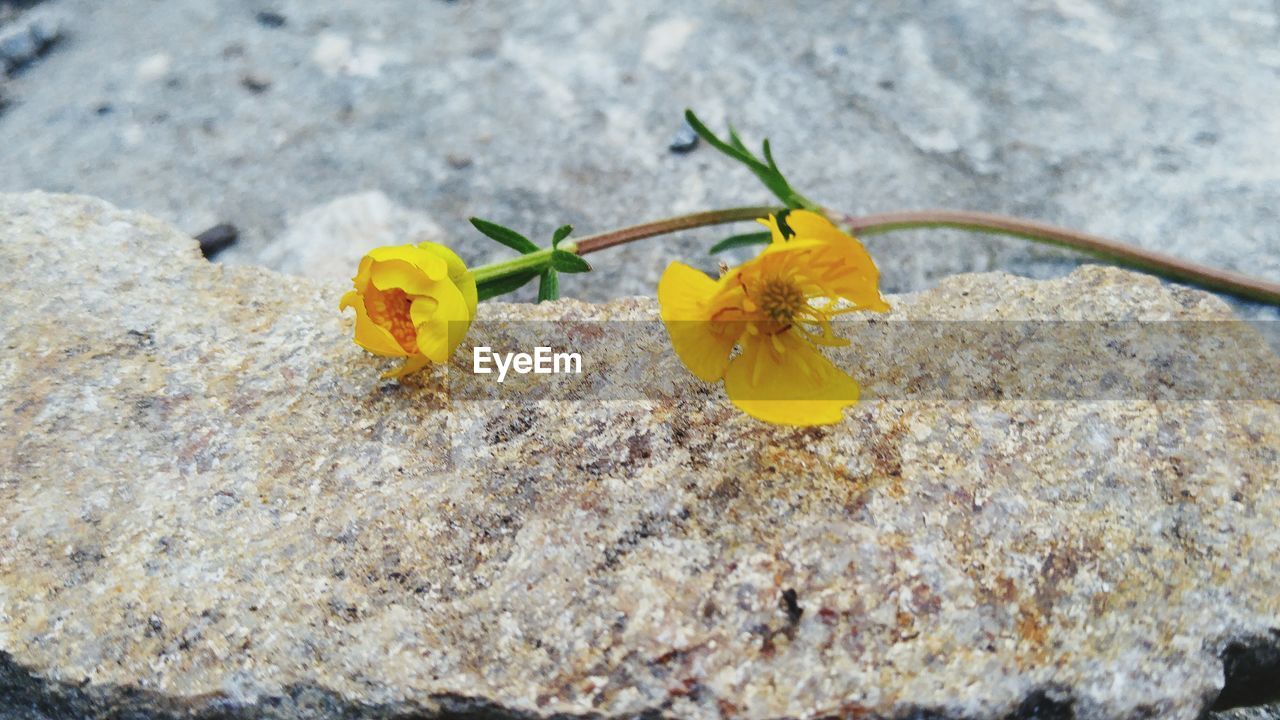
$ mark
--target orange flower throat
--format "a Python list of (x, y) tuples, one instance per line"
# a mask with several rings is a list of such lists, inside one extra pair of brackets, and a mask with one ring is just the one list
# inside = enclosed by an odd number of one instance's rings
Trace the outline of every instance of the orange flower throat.
[(413, 354), (417, 352), (416, 331), (410, 316), (411, 301), (403, 290), (396, 288), (370, 293), (366, 303), (366, 311), (372, 321), (390, 332), (400, 346), (408, 353)]

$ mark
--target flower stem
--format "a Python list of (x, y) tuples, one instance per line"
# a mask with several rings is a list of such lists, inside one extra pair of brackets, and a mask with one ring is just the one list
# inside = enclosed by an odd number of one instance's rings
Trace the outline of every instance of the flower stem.
[(1122, 265), (1142, 270), (1155, 275), (1242, 298), (1280, 306), (1280, 284), (1183, 260), (1179, 258), (1085, 233), (1025, 219), (970, 211), (930, 210), (900, 212), (855, 216), (828, 210), (827, 215), (832, 221), (845, 226), (852, 234), (864, 236), (907, 229), (944, 228), (1009, 235), (1076, 250)]
[[(1141, 270), (1157, 276), (1210, 290), (1272, 305), (1280, 305), (1280, 283), (1189, 262), (1173, 256), (1085, 233), (1026, 219), (971, 211), (943, 210), (909, 211), (857, 216), (829, 210), (824, 211), (828, 218), (855, 234), (864, 236), (911, 229), (943, 228), (1007, 235), (1072, 249), (1121, 265)], [(563, 242), (559, 249), (582, 255), (642, 239), (689, 229), (758, 219), (786, 209), (774, 206), (751, 206), (703, 212), (668, 218)], [(549, 266), (552, 249), (548, 248), (505, 261), (473, 269), (478, 284), (539, 272)]]
[(478, 286), (489, 282), (514, 276), (540, 272), (549, 266), (552, 248), (547, 248), (521, 255), (513, 259), (476, 267), (471, 271)]
[(770, 206), (757, 206), (755, 207), (742, 207), (697, 213), (669, 218), (576, 239), (576, 253), (582, 255), (641, 239), (693, 228), (760, 219), (785, 208)]

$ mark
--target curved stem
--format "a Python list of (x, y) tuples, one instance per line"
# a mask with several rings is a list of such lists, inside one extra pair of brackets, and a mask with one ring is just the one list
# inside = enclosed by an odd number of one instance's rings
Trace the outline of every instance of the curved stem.
[(542, 271), (549, 266), (552, 250), (548, 248), (521, 255), (512, 259), (473, 268), (472, 273), (476, 283), (480, 285), (516, 275), (525, 275)]
[[(1280, 306), (1280, 283), (1193, 263), (1173, 256), (1085, 233), (1031, 220), (979, 212), (937, 209), (856, 216), (827, 209), (823, 212), (835, 223), (845, 226), (852, 234), (864, 236), (909, 229), (946, 228), (1007, 235), (1072, 249), (1121, 265), (1139, 269), (1164, 278), (1247, 299)], [(753, 206), (711, 211), (673, 217), (585, 237), (561, 244), (561, 249), (582, 255), (646, 238), (699, 227), (754, 220), (785, 209), (777, 206)], [(478, 282), (490, 281), (543, 269), (549, 261), (551, 250), (547, 249), (511, 260), (474, 269)]]
[(857, 216), (827, 210), (826, 214), (832, 221), (843, 225), (852, 233), (864, 236), (906, 229), (945, 228), (1009, 235), (1076, 250), (1122, 265), (1146, 271), (1156, 275), (1243, 298), (1280, 306), (1280, 284), (1191, 262), (1166, 254), (1141, 248), (1093, 235), (1025, 219), (970, 211), (940, 210), (909, 211)]
[(759, 219), (780, 211), (785, 208), (773, 206), (755, 206), (734, 208), (683, 215), (580, 238), (575, 241), (577, 254), (582, 255), (645, 238), (693, 228)]

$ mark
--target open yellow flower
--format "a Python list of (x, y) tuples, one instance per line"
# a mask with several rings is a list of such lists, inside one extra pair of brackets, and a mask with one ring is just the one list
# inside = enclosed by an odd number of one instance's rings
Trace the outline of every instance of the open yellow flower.
[(478, 298), (475, 280), (463, 261), (450, 249), (432, 241), (417, 244), (376, 248), (363, 257), (353, 281), (355, 287), (341, 298), (340, 309), (355, 307), (357, 314), (354, 341), (376, 355), (405, 358), (404, 366), (385, 373), (383, 377), (399, 378), (421, 369), (430, 363), (444, 363), (461, 342), (475, 316)]
[(658, 286), (660, 313), (678, 357), (698, 378), (711, 382), (722, 379), (730, 400), (747, 414), (770, 423), (807, 426), (839, 422), (843, 408), (858, 402), (858, 383), (819, 353), (816, 346), (846, 345), (848, 341), (832, 335), (831, 317), (860, 310), (888, 311), (878, 289), (879, 272), (863, 245), (814, 212), (799, 210), (759, 221), (771, 230), (772, 242), (756, 257), (715, 280), (684, 263), (670, 263)]

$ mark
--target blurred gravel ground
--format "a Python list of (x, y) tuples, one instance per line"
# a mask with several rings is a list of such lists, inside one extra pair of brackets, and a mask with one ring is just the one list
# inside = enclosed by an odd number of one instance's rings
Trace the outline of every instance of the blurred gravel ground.
[[(669, 150), (688, 105), (718, 126), (729, 117), (749, 139), (768, 133), (793, 182), (819, 201), (857, 212), (944, 206), (1019, 214), (1128, 240), (1215, 265), (1280, 279), (1280, 16), (1271, 0), (1186, 0), (1162, 3), (1087, 0), (840, 2), (748, 0), (680, 5), (649, 0), (589, 0), (518, 4), (460, 0), (264, 1), (49, 0), (26, 12), (57, 13), (65, 35), (53, 50), (0, 88), (12, 103), (0, 116), (0, 190), (40, 189), (89, 193), (161, 216), (194, 233), (224, 221), (241, 229), (241, 245), (225, 255), (227, 262), (254, 262), (291, 219), (338, 196), (373, 190), (430, 217), (473, 263), (504, 254), (465, 224), (473, 213), (512, 225), (540, 239), (567, 221), (586, 233), (678, 212), (769, 199), (748, 174), (703, 146), (683, 155)], [(919, 289), (955, 272), (1003, 269), (1030, 276), (1064, 275), (1078, 261), (1062, 252), (1007, 239), (933, 231), (870, 238), (889, 291)], [(663, 267), (677, 253), (714, 267), (702, 250), (724, 233), (705, 231), (628, 247), (593, 259), (600, 271), (565, 283), (567, 294), (594, 300), (626, 294), (650, 294)], [(1278, 317), (1273, 310), (1241, 305), (1251, 317)]]

